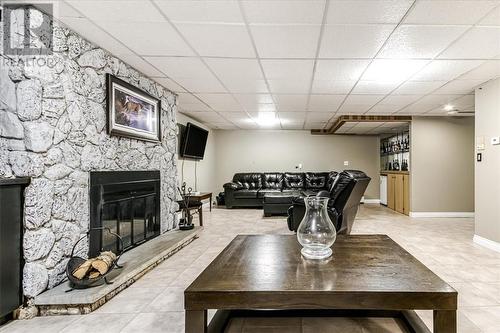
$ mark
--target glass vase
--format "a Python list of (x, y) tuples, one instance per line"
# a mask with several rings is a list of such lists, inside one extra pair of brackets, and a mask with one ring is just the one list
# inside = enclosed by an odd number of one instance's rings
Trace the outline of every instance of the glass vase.
[(305, 214), (297, 230), (297, 237), (298, 241), (303, 247), (301, 251), (303, 256), (309, 259), (324, 259), (329, 257), (332, 255), (332, 251), (331, 247), (334, 243), (336, 239), (336, 230), (332, 222), (329, 217), (327, 210), (328, 197), (321, 197), (311, 196), (304, 199), (306, 209)]

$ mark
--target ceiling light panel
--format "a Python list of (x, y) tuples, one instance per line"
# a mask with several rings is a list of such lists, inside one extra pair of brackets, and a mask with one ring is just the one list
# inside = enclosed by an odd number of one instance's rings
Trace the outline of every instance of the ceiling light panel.
[(381, 24), (385, 23), (396, 24), (401, 20), (406, 12), (410, 7), (414, 1), (408, 0), (383, 0), (377, 1), (369, 0), (351, 1), (336, 1), (330, 1), (327, 19), (327, 24), (340, 24), (344, 23), (349, 24)]
[(258, 1), (251, 0), (247, 1), (242, 1), (243, 6), (247, 19), (250, 24), (262, 24), (321, 24), (325, 5), (325, 0), (309, 0), (305, 1), (289, 0), (274, 0)]
[(448, 1), (435, 0), (431, 1), (417, 1), (408, 16), (405, 18), (404, 23), (415, 24), (430, 24), (453, 25), (473, 25), (495, 7), (499, 3), (496, 1), (482, 1), (480, 0), (466, 1), (446, 0)]
[(320, 48), (319, 58), (372, 58), (377, 52), (389, 36), (395, 27), (395, 25), (325, 25)]
[(378, 55), (379, 58), (431, 58), (435, 57), (466, 30), (466, 26), (432, 26), (410, 25), (403, 25), (398, 27), (388, 40), (381, 51)]

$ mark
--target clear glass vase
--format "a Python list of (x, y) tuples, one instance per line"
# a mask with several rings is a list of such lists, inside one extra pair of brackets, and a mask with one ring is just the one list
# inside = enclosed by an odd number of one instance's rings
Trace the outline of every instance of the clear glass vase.
[(334, 243), (336, 239), (336, 230), (328, 215), (327, 209), (327, 205), (329, 198), (323, 197), (309, 196), (304, 199), (306, 210), (305, 214), (297, 230), (297, 237), (298, 241), (303, 247), (301, 251), (302, 255), (309, 259), (324, 259), (329, 257), (332, 255), (332, 251), (331, 247)]

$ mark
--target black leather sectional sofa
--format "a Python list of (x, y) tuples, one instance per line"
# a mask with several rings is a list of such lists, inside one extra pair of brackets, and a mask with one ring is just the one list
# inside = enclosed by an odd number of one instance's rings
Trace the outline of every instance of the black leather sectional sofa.
[[(271, 197), (276, 199), (273, 201), (280, 201), (279, 198), (290, 198), (302, 196), (313, 195), (323, 190), (329, 190), (338, 172), (320, 172), (294, 173), (288, 172), (286, 173), (236, 173), (233, 177), (232, 182), (224, 184), (225, 196), (225, 203), (227, 208), (240, 207), (262, 207), (266, 197)], [(287, 203), (291, 204), (291, 200)]]
[[(238, 173), (234, 175), (232, 182), (224, 184), (226, 208), (241, 207), (264, 207), (264, 216), (269, 216), (274, 214), (289, 215), (289, 230), (295, 230), (303, 215), (304, 207), (300, 207), (300, 199), (306, 196), (320, 194), (330, 196), (330, 204), (333, 208), (334, 200), (336, 210), (340, 216), (345, 206), (349, 201), (354, 207), (358, 205), (370, 180), (363, 172), (354, 170), (346, 170), (340, 173), (333, 171), (329, 172), (283, 173)], [(338, 221), (342, 222), (338, 218), (330, 215)], [(297, 204), (297, 210), (292, 208)], [(351, 198), (352, 191), (354, 194)]]

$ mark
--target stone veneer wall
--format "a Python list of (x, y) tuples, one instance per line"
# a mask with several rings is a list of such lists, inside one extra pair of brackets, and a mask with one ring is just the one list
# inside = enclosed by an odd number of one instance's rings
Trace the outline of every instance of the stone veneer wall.
[[(24, 257), (26, 261), (23, 277), (24, 294), (32, 297), (59, 284), (65, 277), (65, 267), (74, 244), (89, 229), (89, 170), (139, 170), (156, 169), (161, 171), (161, 229), (163, 233), (175, 226), (174, 216), (177, 178), (176, 149), (176, 96), (104, 50), (90, 43), (75, 33), (54, 23), (54, 55), (39, 58), (37, 63), (26, 61), (24, 57), (11, 59), (1, 56), (0, 77), (0, 177), (32, 177), (32, 184), (26, 189), (25, 216)], [(125, 138), (111, 137), (106, 133), (105, 86), (105, 73), (111, 73), (161, 99), (162, 113), (162, 144), (151, 143)], [(88, 243), (82, 242), (83, 246), (77, 252), (86, 257)]]

